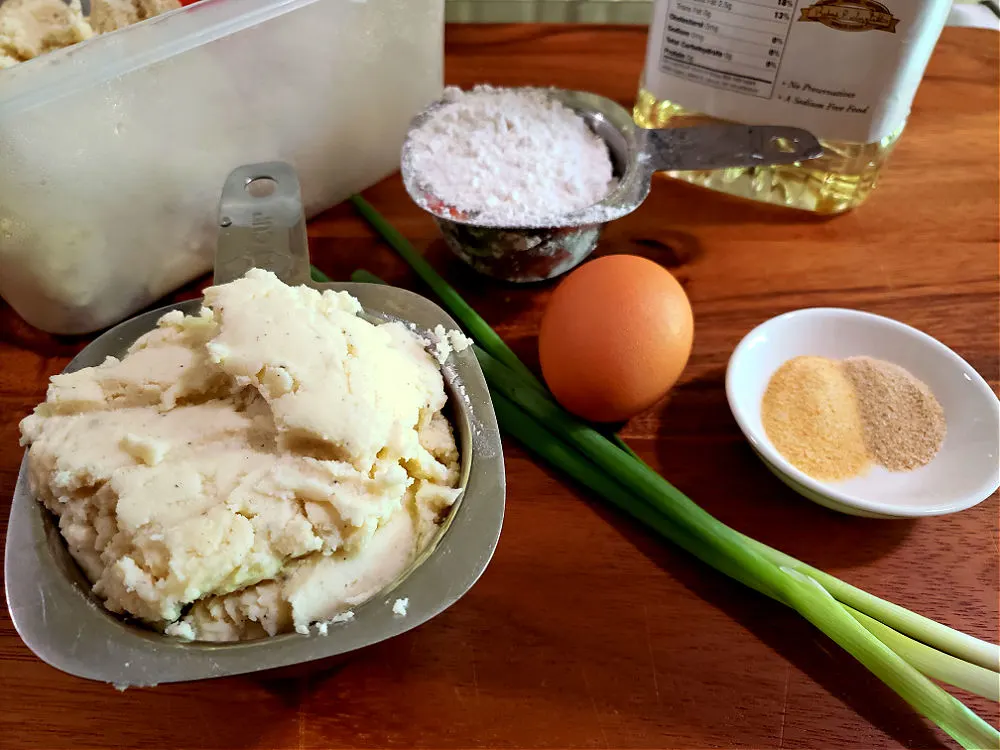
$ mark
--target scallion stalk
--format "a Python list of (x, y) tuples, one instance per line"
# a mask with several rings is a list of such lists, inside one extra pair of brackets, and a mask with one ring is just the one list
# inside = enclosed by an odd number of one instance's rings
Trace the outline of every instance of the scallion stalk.
[(992, 747), (1000, 743), (1000, 734), (967, 707), (928, 679), (862, 625), (816, 581), (790, 568), (774, 568), (773, 586), (760, 586), (757, 579), (747, 576), (731, 558), (695, 543), (666, 517), (656, 512), (646, 503), (633, 498), (609, 476), (529, 413), (510, 400), (501, 388), (490, 391), (498, 419), (505, 431), (549, 463), (566, 472), (652, 529), (691, 552), (714, 567), (761, 592), (787, 603), (833, 640), (843, 647), (922, 714), (937, 724), (966, 749)]
[(740, 534), (743, 540), (763, 555), (777, 564), (795, 569), (815, 579), (839, 601), (869, 616), (891, 628), (909, 637), (957, 658), (991, 671), (996, 675), (1000, 665), (1000, 647), (962, 632), (873, 595), (747, 536)]
[(350, 278), (351, 282), (377, 284), (379, 285), (388, 286), (388, 283), (379, 277), (365, 269), (358, 269), (351, 273)]
[[(876, 619), (893, 629), (938, 650), (996, 673), (1000, 659), (997, 646), (961, 632), (883, 600), (736, 531), (729, 529), (743, 543), (778, 566), (792, 568), (820, 582), (835, 598)], [(565, 412), (548, 396), (539, 396), (515, 373), (497, 368), (495, 360), (490, 362), (486, 353), (480, 350), (476, 352), (485, 371), (493, 372), (492, 378), (487, 372), (487, 377), (496, 388), (506, 386), (508, 397), (515, 393), (514, 400), (525, 407), (525, 398), (534, 403), (537, 410), (546, 412), (545, 423), (551, 425), (556, 425), (568, 435), (587, 435), (591, 441), (600, 436), (579, 420)], [(655, 496), (654, 503), (662, 505), (663, 501), (673, 502), (679, 496), (717, 523), (715, 519), (686, 498), (661, 476), (642, 461), (632, 461), (629, 470), (643, 472), (648, 480), (661, 486), (661, 494)]]
[(316, 267), (310, 264), (310, 276), (312, 281), (320, 283), (326, 283), (332, 280), (324, 273)]
[(353, 195), (350, 200), (360, 214), (399, 254), (417, 274), (435, 293), (450, 312), (460, 320), (470, 336), (495, 358), (511, 369), (533, 380), (534, 376), (501, 338), (430, 265), (408, 240), (387, 221), (361, 196)]
[[(563, 410), (535, 377), (489, 327), (377, 211), (357, 195), (352, 203), (429, 285), (482, 348), (476, 351), (493, 393), (495, 409), (505, 431), (522, 441), (542, 458), (563, 469), (633, 517), (729, 576), (795, 609), (853, 655), (918, 710), (967, 747), (997, 746), (1000, 734), (961, 703), (924, 677), (913, 665), (934, 677), (991, 697), (989, 680), (996, 682), (999, 648), (873, 596), (731, 529), (700, 508), (639, 459), (617, 436), (608, 438)], [(383, 282), (366, 272), (355, 272), (353, 280)]]
[[(698, 557), (721, 572), (766, 595), (770, 594), (726, 560), (710, 554), (695, 545), (663, 516), (646, 503), (637, 500), (625, 491), (620, 484), (581, 455), (551, 434), (538, 440), (540, 426), (500, 392), (493, 390), (492, 396), (499, 420), (506, 431), (554, 466), (563, 470), (579, 483), (610, 502), (620, 510), (630, 515), (645, 526)], [(899, 633), (883, 623), (847, 605), (842, 606), (875, 636), (925, 675), (956, 686), (992, 700), (1000, 700), (998, 673), (941, 652)]]
[(968, 662), (937, 650), (899, 633), (882, 622), (846, 605), (842, 605), (856, 619), (876, 637), (919, 671), (930, 677), (994, 701), (1000, 701), (1000, 681), (996, 672)]
[[(1000, 647), (954, 629), (875, 596), (751, 538), (740, 535), (747, 544), (777, 564), (793, 568), (818, 580), (835, 598), (876, 619), (899, 632), (953, 656), (993, 671), (1000, 669)], [(452, 294), (439, 297), (482, 348), (502, 362), (512, 357), (521, 365), (512, 369), (529, 383), (548, 394), (543, 385), (501, 340), (500, 345), (508, 353), (504, 356), (497, 356), (498, 347), (491, 337), (478, 335), (484, 328), (490, 331), (495, 339), (499, 339), (485, 321), (472, 310), (472, 318), (466, 318), (466, 311), (472, 309), (466, 304), (454, 306), (448, 301), (462, 298), (374, 208), (358, 195), (351, 199), (364, 217), (401, 255), (409, 264), (413, 257), (420, 260), (419, 275), (426, 280), (433, 290), (448, 289)], [(651, 473), (656, 474), (617, 435), (611, 439)], [(385, 284), (382, 280), (366, 271), (355, 271), (351, 279)]]

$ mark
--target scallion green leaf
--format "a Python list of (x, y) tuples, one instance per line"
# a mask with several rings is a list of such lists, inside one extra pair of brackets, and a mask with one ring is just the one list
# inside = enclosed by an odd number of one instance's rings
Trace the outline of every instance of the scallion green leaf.
[(312, 281), (320, 283), (327, 283), (331, 281), (329, 277), (316, 267), (314, 265), (310, 265), (310, 276)]
[(460, 320), (470, 336), (495, 358), (511, 369), (529, 378), (535, 378), (531, 372), (497, 334), (431, 266), (403, 235), (390, 224), (361, 196), (353, 195), (350, 200), (360, 214), (391, 245), (426, 284), (431, 288), (451, 314)]

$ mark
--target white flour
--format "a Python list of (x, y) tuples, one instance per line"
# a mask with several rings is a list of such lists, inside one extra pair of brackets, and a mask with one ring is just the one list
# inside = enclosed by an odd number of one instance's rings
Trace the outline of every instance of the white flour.
[(502, 226), (537, 225), (597, 203), (609, 193), (613, 177), (612, 166), (606, 146), (571, 109), (554, 100), (545, 89), (500, 89), (483, 85), (466, 92), (453, 87), (445, 90), (445, 104), (436, 109), (422, 126), (410, 134), (407, 157), (417, 181), (428, 194), (454, 208), (474, 215), (476, 223)]

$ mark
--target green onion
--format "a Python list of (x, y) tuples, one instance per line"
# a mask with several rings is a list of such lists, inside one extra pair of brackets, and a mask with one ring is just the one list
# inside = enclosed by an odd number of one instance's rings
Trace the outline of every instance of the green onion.
[[(502, 388), (490, 391), (498, 419), (504, 430), (549, 463), (561, 469), (649, 527), (725, 573), (768, 595), (785, 601), (832, 639), (847, 650), (915, 708), (937, 724), (965, 748), (994, 747), (1000, 742), (1000, 734), (959, 701), (926, 678), (871, 632), (860, 625), (844, 607), (833, 599), (818, 582), (789, 568), (773, 568), (774, 586), (761, 586), (759, 581), (745, 574), (732, 559), (696, 544), (665, 516), (656, 512), (647, 504), (636, 500), (585, 456), (560, 439), (558, 430), (551, 432), (539, 421), (508, 398)], [(955, 673), (963, 675), (967, 669), (982, 669), (960, 662), (955, 667)], [(928, 652), (925, 659), (932, 665), (940, 661)], [(963, 687), (980, 687), (963, 678)], [(938, 676), (952, 676), (939, 671)]]
[[(794, 569), (817, 580), (838, 600), (873, 617), (892, 628), (930, 645), (939, 650), (963, 660), (995, 672), (1000, 664), (1000, 649), (995, 645), (973, 637), (874, 596), (843, 581), (744, 535), (735, 532), (740, 540), (777, 565)], [(588, 429), (586, 424), (569, 415), (546, 394), (546, 408), (558, 413), (563, 425), (575, 431)], [(643, 462), (641, 469), (650, 474), (653, 481), (661, 482), (671, 491), (676, 492), (675, 488)], [(507, 381), (515, 381), (518, 375), (507, 372)], [(523, 381), (519, 386), (527, 387), (528, 383)]]
[(914, 667), (927, 676), (963, 689), (994, 701), (1000, 701), (1000, 681), (996, 672), (946, 654), (899, 633), (882, 622), (844, 604), (848, 612), (881, 641)]
[(320, 283), (326, 283), (332, 281), (329, 277), (316, 267), (310, 264), (310, 276), (312, 281)]
[(374, 274), (364, 269), (357, 269), (350, 275), (350, 279), (352, 282), (377, 284), (379, 285), (388, 286), (388, 283)]
[(899, 632), (952, 656), (996, 673), (1000, 665), (1000, 648), (996, 645), (971, 636), (875, 596), (764, 544), (744, 535), (740, 535), (744, 541), (766, 557), (777, 564), (795, 569), (817, 580), (840, 602), (862, 612)]
[[(701, 519), (706, 519), (735, 537), (736, 541), (748, 547), (775, 565), (796, 570), (818, 581), (835, 597), (894, 629), (926, 643), (947, 654), (995, 672), (997, 663), (997, 647), (881, 599), (726, 527), (689, 500), (668, 482), (644, 463), (635, 460), (626, 463), (625, 474), (643, 473), (650, 482), (660, 485), (660, 492), (653, 490), (648, 502), (664, 511), (664, 503), (685, 503), (696, 509)], [(487, 378), (494, 390), (500, 390), (530, 412), (534, 406), (533, 415), (586, 453), (587, 449), (574, 439), (585, 439), (592, 445), (599, 445), (602, 437), (584, 423), (567, 413), (546, 395), (540, 395), (516, 374), (507, 370), (481, 350), (476, 351)], [(610, 469), (613, 476), (620, 477), (621, 473), (615, 466)], [(611, 453), (607, 456), (614, 463), (622, 458)], [(601, 446), (606, 453), (609, 446)], [(1000, 674), (994, 679), (1000, 681)]]
[[(581, 484), (602, 497), (649, 528), (688, 551), (727, 575), (763, 593), (769, 594), (728, 561), (697, 547), (661, 514), (657, 513), (649, 504), (636, 501), (620, 484), (553, 435), (540, 432), (543, 428), (497, 389), (491, 392), (498, 418), (505, 430), (552, 465), (563, 470)], [(998, 677), (995, 672), (940, 652), (901, 634), (875, 619), (850, 607), (844, 608), (875, 636), (924, 674), (993, 700), (998, 700)]]
[[(505, 430), (538, 454), (649, 527), (731, 577), (793, 608), (848, 651), (925, 716), (934, 721), (965, 747), (997, 746), (1000, 734), (918, 671), (991, 698), (996, 693), (999, 648), (878, 598), (743, 535), (716, 520), (640, 460), (616, 435), (611, 440), (561, 409), (534, 376), (492, 330), (430, 266), (402, 236), (365, 201), (356, 195), (351, 201), (429, 285), (481, 346), (475, 350), (491, 388), (498, 419)], [(382, 282), (367, 272), (356, 272), (351, 279)]]
[(523, 376), (534, 379), (534, 375), (519, 359), (500, 337), (430, 265), (416, 249), (361, 196), (353, 195), (350, 200), (358, 211), (400, 255), (435, 293), (453, 315), (460, 320), (470, 336), (495, 358)]
[[(778, 564), (796, 569), (820, 581), (836, 599), (873, 617), (898, 631), (961, 659), (994, 671), (1000, 669), (1000, 648), (872, 595), (843, 581), (744, 535), (739, 536), (761, 554)], [(516, 355), (502, 342), (490, 328), (433, 269), (403, 236), (360, 196), (353, 196), (352, 201), (368, 222), (384, 237), (436, 292), (446, 288), (450, 293), (439, 297), (483, 349), (502, 362)], [(529, 382), (547, 394), (543, 384), (518, 360), (519, 367), (512, 368)], [(385, 284), (382, 280), (366, 271), (355, 271), (351, 279)], [(655, 474), (617, 435), (615, 442), (651, 472)], [(478, 335), (485, 327), (493, 337)], [(460, 306), (448, 304), (453, 299), (461, 300)], [(496, 355), (500, 348), (506, 352), (505, 356)], [(419, 262), (419, 269), (411, 260)]]

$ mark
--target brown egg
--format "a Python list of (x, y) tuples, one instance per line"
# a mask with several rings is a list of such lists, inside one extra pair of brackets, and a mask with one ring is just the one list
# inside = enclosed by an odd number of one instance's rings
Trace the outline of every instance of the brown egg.
[(689, 358), (693, 337), (693, 317), (690, 303), (682, 287), (668, 270), (652, 261), (638, 256), (612, 255), (590, 261), (568, 275), (555, 290), (543, 316), (539, 338), (539, 354), (544, 379), (557, 400), (566, 409), (583, 418), (600, 422), (623, 421), (646, 409), (660, 400), (679, 378)]

